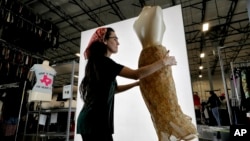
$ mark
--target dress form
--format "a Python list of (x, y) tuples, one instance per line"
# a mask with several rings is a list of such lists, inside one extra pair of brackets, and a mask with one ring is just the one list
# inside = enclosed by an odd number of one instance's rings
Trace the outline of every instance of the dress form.
[(165, 31), (165, 25), (163, 20), (163, 16), (162, 9), (158, 6), (145, 6), (142, 10), (134, 24), (134, 29), (141, 43), (143, 48), (146, 48), (152, 46), (161, 45), (162, 43), (163, 36)]
[(45, 66), (49, 66), (49, 61), (48, 60), (44, 60), (42, 64)]
[[(192, 139), (196, 137), (197, 131), (195, 127), (192, 123), (190, 118), (183, 113), (178, 103), (178, 101), (175, 88), (175, 84), (172, 75), (172, 70), (170, 66), (167, 66), (147, 77), (140, 80), (140, 89), (145, 102), (149, 111), (151, 115), (154, 126), (156, 130), (159, 141), (169, 141), (171, 136), (173, 136), (180, 140), (188, 140)], [(163, 35), (165, 31), (165, 25), (163, 20), (163, 16), (162, 9), (158, 6), (145, 6), (142, 10), (134, 24), (134, 29), (142, 45), (142, 49), (139, 60), (139, 67), (145, 66), (150, 64), (161, 59), (167, 55), (167, 50), (162, 44)]]
[(30, 70), (31, 72), (35, 72), (36, 79), (37, 79), (36, 83), (30, 92), (29, 97), (29, 101), (51, 101), (52, 97), (52, 88), (54, 76), (56, 75), (56, 71), (51, 67), (49, 65), (49, 61), (45, 60), (44, 60), (42, 64), (34, 64)]

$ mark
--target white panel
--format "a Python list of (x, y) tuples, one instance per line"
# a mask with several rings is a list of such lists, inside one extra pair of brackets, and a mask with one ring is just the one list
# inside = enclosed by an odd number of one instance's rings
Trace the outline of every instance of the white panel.
[[(193, 122), (196, 126), (192, 94), (190, 77), (187, 54), (184, 31), (183, 23), (182, 18), (181, 6), (180, 5), (169, 8), (163, 10), (164, 19), (166, 26), (166, 31), (164, 35), (163, 41), (163, 45), (167, 47), (170, 51), (170, 55), (175, 56), (178, 63), (177, 66), (173, 66), (173, 76), (175, 81), (177, 94), (180, 105), (184, 113), (188, 115), (193, 118)], [(122, 93), (116, 95), (115, 100), (115, 112), (114, 116), (115, 122), (115, 128), (114, 141), (158, 141), (157, 136), (151, 120), (150, 115), (144, 102), (140, 92), (139, 87), (137, 87)], [(115, 30), (120, 42), (118, 53), (111, 56), (112, 59), (119, 63), (132, 68), (136, 69), (137, 67), (139, 55), (142, 48), (140, 43), (133, 29), (133, 24), (136, 18), (131, 19), (109, 25), (106, 25), (111, 27)], [(81, 37), (81, 54), (82, 54), (92, 34), (94, 33), (95, 29), (82, 32)], [(84, 69), (86, 62), (81, 55), (80, 63), (79, 80), (79, 85), (84, 75)], [(133, 82), (133, 80), (123, 79), (125, 78), (117, 77), (118, 84), (124, 84), (128, 83)], [(78, 93), (77, 108), (77, 116), (83, 104)], [(75, 141), (81, 141), (81, 136), (76, 134)]]

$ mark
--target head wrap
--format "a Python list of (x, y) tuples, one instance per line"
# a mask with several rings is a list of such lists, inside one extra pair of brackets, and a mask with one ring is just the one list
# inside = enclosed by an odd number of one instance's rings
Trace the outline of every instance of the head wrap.
[(88, 59), (90, 54), (89, 49), (92, 43), (96, 41), (103, 42), (104, 42), (104, 40), (107, 30), (107, 28), (98, 28), (92, 36), (87, 47), (86, 48), (84, 52), (84, 55), (85, 59)]

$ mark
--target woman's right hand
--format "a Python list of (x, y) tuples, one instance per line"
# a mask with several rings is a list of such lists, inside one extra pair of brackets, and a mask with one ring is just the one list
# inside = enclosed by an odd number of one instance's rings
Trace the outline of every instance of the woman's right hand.
[(169, 56), (169, 50), (167, 54), (163, 59), (163, 62), (165, 66), (169, 65), (167, 66), (177, 65), (177, 62), (174, 56)]

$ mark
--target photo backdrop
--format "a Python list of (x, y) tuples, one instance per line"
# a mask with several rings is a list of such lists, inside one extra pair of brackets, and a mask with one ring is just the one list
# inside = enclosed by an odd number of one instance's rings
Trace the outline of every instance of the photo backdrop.
[[(193, 118), (192, 122), (196, 125), (193, 102), (189, 69), (187, 53), (181, 7), (182, 6), (178, 5), (163, 10), (164, 21), (166, 26), (166, 30), (163, 39), (162, 45), (166, 47), (170, 51), (170, 55), (175, 56), (177, 61), (177, 66), (173, 66), (172, 69), (174, 79), (176, 87), (177, 96), (181, 107), (184, 113)], [(117, 94), (115, 97), (114, 125), (115, 131), (114, 136), (114, 141), (158, 141), (157, 136), (148, 110), (143, 100), (143, 99), (138, 86), (125, 92)], [(104, 27), (112, 27), (115, 31), (119, 39), (118, 53), (111, 56), (112, 59), (116, 62), (136, 70), (138, 64), (138, 60), (142, 47), (140, 42), (134, 31), (133, 26), (134, 22), (138, 17), (107, 25)], [(81, 33), (81, 48), (80, 52), (81, 56), (80, 60), (79, 77), (79, 84), (84, 76), (84, 72), (86, 61), (83, 56), (83, 53), (92, 35), (96, 29), (90, 29), (92, 30), (85, 31)], [(76, 119), (83, 105), (83, 102), (78, 91)], [(135, 80), (126, 79), (121, 77), (117, 77), (118, 84), (126, 84), (134, 81)], [(75, 141), (81, 141), (80, 135), (76, 134), (75, 137)]]

